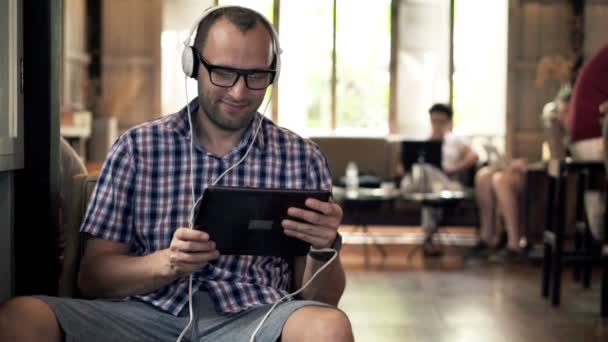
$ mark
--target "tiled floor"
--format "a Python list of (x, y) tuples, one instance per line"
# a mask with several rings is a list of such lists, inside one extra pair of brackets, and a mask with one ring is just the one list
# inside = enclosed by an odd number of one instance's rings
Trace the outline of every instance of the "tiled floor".
[[(608, 341), (608, 321), (599, 318), (599, 273), (594, 274), (592, 289), (584, 291), (579, 284), (573, 282), (570, 272), (564, 273), (562, 304), (560, 308), (553, 308), (540, 297), (540, 266), (533, 264), (504, 265), (481, 261), (462, 261), (463, 247), (457, 246), (446, 247), (444, 256), (435, 260), (422, 258), (418, 253), (408, 260), (406, 256), (412, 246), (401, 244), (386, 244), (387, 258), (381, 258), (380, 254), (374, 247), (369, 249), (370, 260), (367, 269), (363, 259), (363, 246), (358, 244), (347, 244), (340, 255), (347, 271), (347, 288), (340, 305), (350, 317), (357, 341), (531, 341), (535, 342), (556, 341)], [(405, 229), (402, 232), (416, 234), (417, 230)]]

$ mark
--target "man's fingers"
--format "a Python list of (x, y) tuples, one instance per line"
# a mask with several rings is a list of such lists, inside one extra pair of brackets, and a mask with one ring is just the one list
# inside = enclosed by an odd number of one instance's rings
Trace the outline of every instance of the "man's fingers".
[(282, 223), (283, 227), (287, 230), (298, 232), (302, 234), (314, 237), (318, 237), (323, 238), (329, 237), (332, 233), (330, 228), (321, 227), (310, 224), (295, 221), (286, 219)]
[(315, 211), (308, 210), (293, 207), (288, 209), (288, 215), (293, 217), (298, 218), (307, 222), (318, 225), (322, 225), (327, 224), (326, 219), (325, 221), (326, 216), (324, 216)]
[(307, 207), (322, 213), (325, 215), (330, 215), (333, 211), (334, 210), (333, 203), (321, 201), (313, 198), (310, 198), (305, 201), (305, 204)]
[(211, 251), (215, 250), (216, 246), (214, 241), (207, 241), (203, 242), (195, 241), (187, 241), (175, 239), (171, 245), (171, 251), (191, 252), (189, 253), (204, 252)]
[(209, 235), (205, 232), (193, 229), (185, 228), (180, 228), (175, 231), (174, 238), (181, 240), (192, 241), (204, 241), (209, 240)]
[(291, 237), (299, 239), (309, 243), (314, 246), (320, 246), (325, 244), (326, 243), (326, 239), (320, 236), (317, 236), (302, 232), (302, 231), (290, 229), (285, 229), (284, 232), (287, 235)]
[(172, 264), (177, 265), (183, 264), (190, 265), (197, 265), (206, 263), (219, 257), (219, 253), (216, 249), (215, 251), (200, 253), (189, 253), (178, 251), (171, 253), (171, 260)]

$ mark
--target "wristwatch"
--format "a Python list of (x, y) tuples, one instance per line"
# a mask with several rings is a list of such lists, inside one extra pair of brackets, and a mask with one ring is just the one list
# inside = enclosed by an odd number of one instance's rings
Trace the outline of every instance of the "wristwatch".
[[(319, 249), (315, 249), (315, 248), (311, 246), (311, 248), (309, 252), (309, 255), (314, 259), (320, 261), (328, 261), (333, 255), (333, 253), (328, 251), (324, 251)], [(336, 237), (331, 246), (327, 247), (336, 250), (338, 254), (339, 253), (341, 249), (342, 245), (342, 237), (338, 232), (336, 236)]]

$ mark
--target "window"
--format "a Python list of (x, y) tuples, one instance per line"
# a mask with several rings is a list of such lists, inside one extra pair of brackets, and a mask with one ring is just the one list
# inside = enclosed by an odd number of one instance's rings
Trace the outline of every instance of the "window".
[[(304, 126), (308, 134), (327, 132), (331, 130), (331, 105), (332, 57), (333, 41), (332, 37), (333, 17), (333, 2), (325, 0), (291, 1), (282, 0), (280, 11), (280, 25), (279, 29), (283, 51), (282, 60), (283, 67), (279, 82), (278, 120), (281, 125), (301, 133)], [(315, 25), (310, 25), (313, 20)]]
[[(198, 19), (205, 9), (213, 5), (213, 1), (172, 0), (172, 1), (162, 1), (163, 11), (163, 25), (161, 37), (161, 80), (161, 112), (166, 115), (167, 114), (175, 113), (185, 106), (186, 102), (186, 90), (189, 102), (197, 96), (197, 88), (196, 81), (189, 78), (187, 80), (182, 70), (181, 58), (184, 47), (183, 42), (188, 38), (188, 34), (194, 22)], [(195, 38), (190, 37), (191, 41)]]
[[(312, 0), (308, 1), (282, 0), (279, 14), (280, 33), (283, 50), (283, 70), (279, 84), (278, 124), (308, 135), (331, 134), (364, 135), (383, 135), (388, 133), (390, 41), (391, 35), (390, 0), (383, 0), (371, 4), (367, 2)], [(334, 70), (336, 78), (334, 83), (332, 77)]]
[(21, 54), (20, 47), (21, 34), (20, 27), (20, 21), (21, 7), (18, 1), (14, 0), (0, 2), (0, 13), (2, 28), (0, 35), (2, 47), (0, 51), (0, 172), (23, 168), (23, 116), (21, 103), (22, 99), (19, 76)]
[[(330, 134), (380, 136), (389, 133), (391, 44), (395, 45), (393, 105), (391, 132), (410, 138), (426, 138), (430, 129), (427, 110), (435, 102), (452, 102), (455, 110), (455, 130), (462, 135), (489, 135), (503, 137), (505, 128), (507, 16), (507, 0), (482, 2), (469, 0), (403, 0), (393, 4), (391, 0), (380, 0), (371, 2), (336, 0), (219, 0), (218, 5), (241, 5), (256, 9), (276, 24), (283, 50), (281, 74), (265, 114), (283, 126), (308, 136)], [(176, 70), (165, 71), (178, 65), (183, 29), (163, 32), (163, 76), (176, 78), (176, 82), (163, 82), (163, 87), (174, 87), (163, 91), (163, 101), (174, 101), (173, 109), (183, 106), (183, 81)], [(197, 0), (190, 5), (190, 11), (180, 10), (192, 0), (183, 1), (177, 8), (182, 15), (169, 21), (190, 26), (195, 17), (213, 1), (202, 6)], [(396, 10), (398, 22), (392, 23), (391, 9)], [(191, 86), (190, 99), (197, 95), (193, 80)], [(268, 95), (260, 108), (261, 113), (269, 100)], [(164, 58), (166, 51), (172, 58)]]
[(389, 93), (390, 70), (391, 23), (390, 18), (391, 4), (390, 0), (377, 0), (372, 3), (365, 1), (339, 1), (337, 5), (336, 50), (337, 83), (336, 88), (336, 132), (348, 134), (367, 134), (374, 133), (384, 135), (388, 133)]

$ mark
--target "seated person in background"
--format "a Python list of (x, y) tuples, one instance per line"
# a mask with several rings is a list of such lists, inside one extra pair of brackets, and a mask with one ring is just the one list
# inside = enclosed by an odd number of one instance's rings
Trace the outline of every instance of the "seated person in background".
[[(475, 190), (477, 203), (480, 215), (480, 241), (465, 256), (470, 257), (486, 257), (495, 252), (491, 259), (495, 261), (517, 261), (522, 259), (523, 251), (520, 242), (522, 225), (520, 211), (525, 185), (526, 160), (521, 159), (515, 159), (506, 165), (492, 165), (484, 167), (478, 171), (475, 177)], [(552, 158), (564, 158), (566, 149), (566, 121), (571, 91), (570, 87), (566, 86), (562, 88), (553, 102), (544, 107), (548, 111), (543, 113), (543, 120)], [(503, 234), (501, 225), (494, 229), (494, 209), (503, 217), (507, 239), (505, 247), (500, 239)]]
[(549, 147), (550, 159), (564, 160), (568, 155), (568, 149), (570, 138), (568, 132), (568, 123), (571, 104), (572, 87), (567, 84), (561, 87), (555, 99), (547, 104), (543, 109), (542, 119), (545, 138)]
[(573, 159), (578, 160), (601, 160), (603, 157), (603, 147), (601, 121), (602, 117), (601, 108), (602, 104), (608, 99), (608, 45), (606, 45), (586, 63), (583, 66), (574, 85), (569, 121), (571, 146), (570, 149)]
[[(574, 160), (602, 160), (606, 161), (605, 156), (606, 150), (602, 133), (602, 120), (605, 120), (605, 115), (608, 111), (608, 45), (606, 45), (583, 65), (573, 89), (570, 118), (569, 122), (571, 129), (570, 136), (571, 142), (570, 151)], [(591, 232), (595, 239), (602, 241), (605, 233), (604, 220), (605, 194), (597, 190), (587, 190), (585, 194), (585, 208)], [(604, 121), (604, 126), (608, 124)]]
[[(313, 250), (306, 256), (293, 258), (220, 254), (205, 232), (189, 228), (192, 204), (214, 180), (218, 185), (318, 189), (331, 189), (331, 180), (326, 159), (316, 145), (276, 125), (257, 111), (264, 99), (267, 87), (273, 82), (276, 40), (268, 20), (255, 11), (237, 6), (213, 8), (198, 26), (192, 52), (202, 63), (192, 74), (198, 83), (198, 96), (178, 112), (129, 129), (114, 144), (104, 165), (81, 228), (89, 236), (79, 272), (79, 290), (91, 300), (42, 296), (15, 298), (0, 306), (0, 341), (175, 341), (186, 326), (190, 327), (185, 336), (187, 341), (247, 341), (272, 304), (292, 290), (299, 288), (326, 262), (325, 255)], [(256, 341), (353, 341), (352, 331), (347, 316), (336, 307), (345, 285), (345, 275), (337, 257), (300, 295), (277, 306), (256, 336)], [(306, 241), (316, 248), (339, 247), (338, 228), (342, 218), (342, 209), (336, 203), (307, 199), (305, 209), (290, 208), (282, 226), (286, 235)], [(232, 166), (236, 167), (221, 178), (220, 174)], [(189, 304), (189, 283), (192, 290), (192, 300)]]
[[(430, 140), (442, 140), (442, 171), (438, 170), (430, 165), (424, 165), (424, 169), (427, 176), (427, 180), (432, 186), (433, 190), (443, 190), (447, 189), (454, 190), (454, 184), (461, 188), (463, 184), (459, 183), (467, 172), (477, 164), (478, 156), (464, 140), (452, 133), (453, 125), (453, 112), (451, 106), (444, 104), (434, 104), (429, 110), (431, 124), (432, 130)], [(440, 252), (433, 244), (432, 238), (438, 227), (443, 215), (443, 209), (437, 207), (423, 206), (421, 213), (421, 224), (425, 234), (425, 241), (423, 247), (423, 252), (429, 256), (438, 255)], [(402, 190), (407, 191), (412, 187), (410, 175), (406, 175), (402, 164), (397, 166), (397, 176), (403, 178), (402, 185)], [(441, 189), (436, 189), (436, 184), (440, 185)]]
[(73, 211), (71, 198), (72, 198), (74, 181), (73, 180), (74, 176), (81, 174), (86, 174), (87, 172), (81, 158), (65, 139), (61, 136), (60, 141), (60, 204), (60, 230), (58, 235), (59, 247), (59, 255), (62, 256), (65, 245), (65, 232), (69, 214)]
[[(602, 135), (604, 139), (604, 146), (606, 146), (608, 142), (607, 143), (608, 137), (608, 120), (605, 119), (608, 115), (608, 99), (600, 105), (599, 109), (602, 114), (603, 118), (602, 131)], [(603, 149), (604, 155), (605, 170), (608, 170), (608, 148)]]

